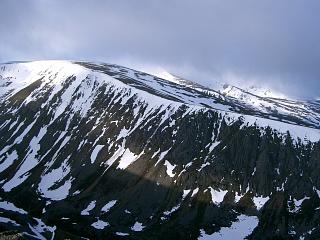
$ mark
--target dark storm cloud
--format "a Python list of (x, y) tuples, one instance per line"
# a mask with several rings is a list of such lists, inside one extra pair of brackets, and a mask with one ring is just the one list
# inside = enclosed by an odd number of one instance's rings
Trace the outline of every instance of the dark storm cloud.
[(209, 85), (216, 80), (239, 82), (248, 81), (271, 86), (288, 94), (304, 97), (320, 96), (320, 29), (319, 25), (320, 19), (320, 2), (316, 0), (304, 1), (293, 0), (243, 1), (175, 0), (171, 1), (159, 0), (94, 1), (56, 0), (2, 0), (0, 8), (0, 61), (43, 59), (78, 59), (115, 62), (147, 69), (153, 66), (160, 66), (174, 72)]

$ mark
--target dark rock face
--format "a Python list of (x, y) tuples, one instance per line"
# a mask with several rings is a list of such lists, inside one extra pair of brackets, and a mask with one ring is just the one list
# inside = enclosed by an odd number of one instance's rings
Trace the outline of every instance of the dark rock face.
[[(114, 76), (109, 68), (97, 65), (81, 64), (104, 73), (86, 70), (84, 75), (77, 74), (65, 76), (59, 89), (54, 81), (60, 76), (56, 71), (43, 70), (35, 82), (8, 96), (0, 104), (0, 216), (11, 221), (0, 223), (0, 231), (12, 230), (23, 233), (26, 238), (52, 238), (149, 239), (197, 239), (201, 233), (212, 234), (232, 225), (240, 214), (260, 220), (249, 234), (248, 239), (320, 239), (320, 143), (296, 140), (288, 133), (283, 135), (270, 127), (262, 127), (257, 124), (248, 124), (245, 118), (226, 113), (207, 107), (199, 107), (185, 103), (175, 95), (154, 94), (154, 90), (135, 82), (133, 77)], [(122, 81), (100, 79), (106, 73)], [(223, 99), (214, 99), (222, 105)]]

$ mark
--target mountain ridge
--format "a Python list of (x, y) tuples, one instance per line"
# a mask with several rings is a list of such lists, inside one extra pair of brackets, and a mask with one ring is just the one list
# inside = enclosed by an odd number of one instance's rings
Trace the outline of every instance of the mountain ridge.
[[(197, 106), (211, 108), (225, 112), (236, 113), (235, 117), (239, 117), (241, 115), (245, 115), (267, 119), (274, 120), (291, 124), (307, 126), (319, 129), (320, 127), (320, 119), (319, 115), (320, 109), (320, 104), (316, 104), (316, 102), (303, 102), (299, 101), (295, 102), (282, 99), (278, 102), (270, 98), (263, 98), (247, 92), (238, 88), (237, 89), (242, 91), (241, 94), (246, 96), (250, 101), (243, 101), (239, 98), (231, 97), (220, 92), (204, 87), (203, 88), (198, 84), (191, 86), (190, 83), (181, 85), (182, 89), (179, 88), (180, 84), (176, 84), (173, 89), (169, 84), (164, 86), (172, 92), (165, 92), (168, 90), (161, 90), (163, 83), (158, 84), (158, 81), (168, 81), (156, 77), (149, 82), (139, 78), (139, 82), (134, 76), (134, 74), (144, 77), (153, 78), (153, 76), (142, 72), (112, 64), (100, 64), (84, 62), (75, 62), (75, 63), (68, 61), (34, 61), (35, 64), (69, 64), (70, 67), (79, 64), (93, 72), (89, 72), (86, 74), (94, 74), (94, 72), (106, 71), (113, 77), (119, 75), (117, 80), (123, 81), (126, 77), (124, 83), (128, 85), (146, 92), (151, 90), (151, 94), (156, 95), (160, 94), (159, 97), (174, 101)], [(257, 104), (252, 104), (250, 103), (256, 101), (261, 104), (268, 104), (262, 108), (255, 108)], [(131, 71), (131, 76), (124, 74), (121, 75), (121, 71)], [(252, 96), (259, 99), (258, 100), (249, 98)], [(271, 120), (269, 125), (275, 125)], [(114, 68), (119, 69), (114, 72), (112, 72)], [(318, 138), (313, 136), (313, 141)], [(314, 133), (310, 133), (308, 137), (313, 135)], [(297, 108), (297, 105), (301, 105), (302, 107)], [(280, 106), (280, 112), (278, 112), (279, 104)], [(304, 136), (299, 135), (302, 140)], [(197, 97), (192, 97), (193, 93)], [(253, 119), (248, 121), (252, 123)], [(133, 81), (130, 83), (125, 81)], [(153, 83), (157, 83), (153, 87)], [(178, 94), (174, 92), (178, 90)], [(294, 109), (291, 105), (295, 107)]]
[[(320, 187), (319, 166), (320, 147), (316, 116), (310, 123), (308, 118), (293, 118), (293, 123), (281, 122), (279, 116), (287, 117), (280, 112), (275, 119), (260, 118), (267, 113), (256, 116), (247, 113), (259, 114), (258, 110), (253, 110), (243, 103), (206, 89), (196, 89), (171, 83), (147, 74), (110, 64), (74, 63), (62, 61), (53, 66), (50, 62), (27, 63), (14, 69), (1, 66), (0, 116), (0, 209), (3, 213), (0, 228), (18, 230), (32, 239), (62, 237), (79, 238), (148, 239), (199, 239), (228, 231), (241, 220), (250, 224), (242, 229), (250, 239), (299, 239), (302, 235), (306, 239), (317, 239), (320, 233), (317, 229), (320, 217)], [(230, 113), (225, 110), (236, 110), (240, 113)], [(310, 130), (310, 136), (305, 135)]]

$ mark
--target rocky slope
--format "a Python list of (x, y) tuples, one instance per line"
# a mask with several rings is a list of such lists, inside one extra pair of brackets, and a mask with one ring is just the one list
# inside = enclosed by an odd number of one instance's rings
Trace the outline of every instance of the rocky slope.
[(259, 96), (247, 91), (233, 87), (232, 91), (224, 92), (212, 90), (186, 81), (169, 81), (117, 65), (82, 62), (52, 61), (2, 64), (0, 70), (0, 230), (23, 233), (25, 238), (36, 239), (86, 238), (117, 239), (212, 239), (227, 238), (242, 239), (247, 236), (251, 239), (319, 239), (320, 219), (320, 103), (296, 101)]

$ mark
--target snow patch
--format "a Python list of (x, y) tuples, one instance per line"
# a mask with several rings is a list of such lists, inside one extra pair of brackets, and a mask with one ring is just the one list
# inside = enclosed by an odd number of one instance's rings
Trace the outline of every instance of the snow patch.
[[(171, 209), (172, 210), (166, 211), (163, 213), (165, 216), (169, 216), (170, 215), (174, 212), (178, 210), (180, 208), (180, 204), (179, 204), (175, 206)], [(165, 217), (161, 219), (163, 220), (167, 218), (165, 218)]]
[(64, 180), (70, 172), (71, 171), (70, 167), (68, 163), (69, 158), (67, 158), (61, 165), (59, 168), (55, 169), (51, 169), (51, 171), (42, 176), (40, 182), (38, 186), (38, 190), (41, 194), (43, 196), (52, 200), (60, 200), (65, 199), (68, 195), (71, 188), (71, 184), (72, 180), (70, 179), (65, 180), (64, 184), (57, 188), (53, 188), (55, 184), (56, 184)]
[(158, 163), (166, 156), (170, 149), (167, 150), (163, 152), (161, 152), (161, 153), (158, 160), (155, 165), (156, 167)]
[(22, 209), (21, 209), (17, 207), (13, 204), (9, 202), (5, 201), (0, 201), (0, 209), (4, 209), (4, 210), (16, 212), (22, 214), (28, 214), (27, 212)]
[(200, 236), (197, 240), (223, 240), (228, 239), (237, 240), (241, 240), (245, 239), (245, 237), (252, 233), (252, 232), (256, 227), (257, 226), (259, 221), (257, 217), (256, 216), (252, 216), (240, 215), (237, 221), (232, 223), (233, 224), (229, 227), (222, 227), (219, 232), (216, 232), (210, 235), (205, 233), (205, 232), (202, 228), (200, 231)]
[(184, 200), (189, 193), (190, 193), (191, 189), (187, 190), (183, 190), (182, 200)]
[(129, 236), (129, 234), (127, 233), (120, 232), (116, 232), (116, 235), (121, 236)]
[(7, 223), (17, 226), (19, 226), (19, 224), (15, 221), (5, 217), (1, 217), (0, 215), (0, 223)]
[(171, 177), (171, 178), (175, 176), (175, 174), (173, 172), (174, 168), (178, 165), (172, 165), (169, 161), (165, 160), (164, 166), (165, 165), (167, 169), (166, 171), (167, 175)]
[(228, 191), (226, 189), (225, 191), (218, 189), (220, 190), (215, 190), (211, 187), (209, 187), (212, 199), (212, 202), (216, 204), (220, 204), (223, 201), (224, 197)]
[(191, 197), (193, 197), (198, 193), (199, 189), (200, 188), (197, 188), (193, 190)]
[(101, 211), (106, 212), (107, 212), (116, 204), (117, 200), (113, 200), (109, 202), (106, 204), (106, 205), (102, 207)]
[(81, 211), (81, 215), (89, 215), (89, 212), (95, 208), (96, 201), (94, 200), (95, 201), (91, 201), (87, 207), (83, 210)]
[(97, 229), (101, 230), (110, 225), (108, 224), (110, 223), (100, 220), (99, 218), (97, 221), (91, 224), (91, 226)]
[(311, 198), (306, 196), (301, 199), (297, 200), (298, 199), (293, 199), (294, 204), (295, 208), (290, 212), (298, 213), (301, 208), (302, 203), (306, 200)]
[(146, 227), (142, 225), (143, 224), (139, 222), (135, 222), (135, 223), (131, 228), (132, 231), (140, 232), (141, 231)]
[(268, 197), (264, 197), (260, 196), (262, 197), (254, 197), (253, 200), (254, 203), (257, 208), (257, 210), (260, 210), (270, 198)]
[(96, 145), (93, 151), (92, 152), (91, 156), (90, 157), (91, 162), (92, 164), (94, 163), (96, 159), (98, 154), (100, 151), (104, 146), (105, 145)]
[(9, 154), (10, 153), (6, 153), (6, 155), (2, 162), (0, 164), (0, 172), (2, 172), (12, 165), (14, 161), (18, 159), (18, 155), (16, 150), (14, 150), (14, 151)]
[(36, 166), (39, 162), (37, 158), (37, 154), (40, 149), (40, 145), (39, 143), (42, 138), (43, 138), (47, 131), (47, 127), (42, 127), (44, 128), (41, 128), (37, 136), (33, 138), (32, 139), (29, 144), (29, 150), (25, 158), (13, 177), (8, 181), (2, 187), (5, 192), (8, 192), (22, 183), (27, 179), (29, 175), (28, 172), (29, 171)]
[(119, 160), (119, 164), (117, 168), (118, 169), (125, 169), (131, 164), (135, 161), (137, 160), (138, 155), (136, 155), (127, 148), (121, 157), (120, 162)]

